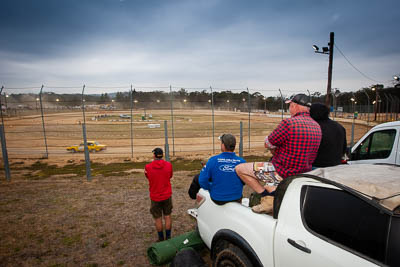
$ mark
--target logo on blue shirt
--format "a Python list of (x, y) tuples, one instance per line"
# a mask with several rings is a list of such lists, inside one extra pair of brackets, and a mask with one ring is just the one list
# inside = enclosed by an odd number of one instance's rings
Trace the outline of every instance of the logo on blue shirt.
[(225, 172), (235, 172), (235, 167), (234, 165), (230, 165), (227, 164), (219, 166), (219, 170)]

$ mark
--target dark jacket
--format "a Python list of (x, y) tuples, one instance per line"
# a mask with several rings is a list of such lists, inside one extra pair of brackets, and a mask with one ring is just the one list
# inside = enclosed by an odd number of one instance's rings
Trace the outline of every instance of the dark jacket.
[(314, 167), (326, 167), (333, 166), (341, 164), (342, 157), (345, 153), (347, 145), (346, 136), (346, 132), (344, 127), (335, 121), (329, 119), (329, 109), (324, 104), (316, 103), (311, 106), (310, 113), (311, 117), (320, 125), (322, 133), (322, 139), (319, 147), (317, 156), (313, 164)]
[(200, 189), (199, 178), (199, 174), (195, 175), (191, 184), (189, 188), (188, 193), (191, 199), (196, 199), (196, 196), (198, 192)]

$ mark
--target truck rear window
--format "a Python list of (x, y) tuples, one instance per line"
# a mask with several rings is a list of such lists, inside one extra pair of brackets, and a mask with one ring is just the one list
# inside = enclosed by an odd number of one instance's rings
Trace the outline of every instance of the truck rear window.
[(378, 261), (384, 263), (388, 236), (388, 231), (390, 223), (391, 217), (365, 201), (345, 191), (328, 188), (312, 186), (303, 186), (302, 191), (303, 196), (302, 211), (303, 221), (307, 229), (314, 234), (327, 241), (336, 244), (345, 249)]

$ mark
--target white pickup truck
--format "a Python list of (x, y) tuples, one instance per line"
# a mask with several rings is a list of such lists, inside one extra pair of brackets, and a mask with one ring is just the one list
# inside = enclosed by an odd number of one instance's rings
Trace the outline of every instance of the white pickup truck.
[(287, 178), (280, 183), (276, 192), (273, 215), (253, 213), (250, 207), (239, 203), (228, 203), (221, 206), (214, 204), (208, 192), (202, 189), (198, 192), (196, 200), (198, 207), (194, 213), (197, 218), (198, 229), (201, 237), (211, 252), (211, 256), (214, 266), (308, 266), (312, 267), (351, 266), (400, 266), (400, 167), (396, 166), (364, 164), (366, 165), (343, 165), (327, 168), (320, 168), (306, 174)]
[(380, 163), (400, 165), (400, 121), (386, 123), (380, 124), (374, 127), (363, 136), (351, 149), (350, 159), (348, 160), (348, 164)]

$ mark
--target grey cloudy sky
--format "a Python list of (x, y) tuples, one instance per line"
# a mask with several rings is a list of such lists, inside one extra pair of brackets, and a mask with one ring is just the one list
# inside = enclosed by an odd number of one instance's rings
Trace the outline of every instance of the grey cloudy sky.
[(356, 90), (378, 83), (388, 86), (392, 85), (393, 76), (400, 73), (400, 39), (398, 17), (399, 0), (345, 0), (341, 1), (287, 0), (273, 1), (247, 0), (29, 0), (1, 0), (0, 5), (2, 16), (0, 26), (0, 83), (7, 88), (51, 86), (70, 87), (85, 85), (89, 87), (147, 86), (205, 88), (212, 86), (218, 88), (249, 88), (265, 95), (276, 95), (276, 89), (300, 91), (326, 92), (328, 56), (314, 53), (311, 45), (326, 46), (329, 41), (329, 32), (335, 32), (335, 43), (349, 61), (365, 75), (361, 74), (350, 65), (339, 51), (335, 49), (332, 87), (345, 91)]

